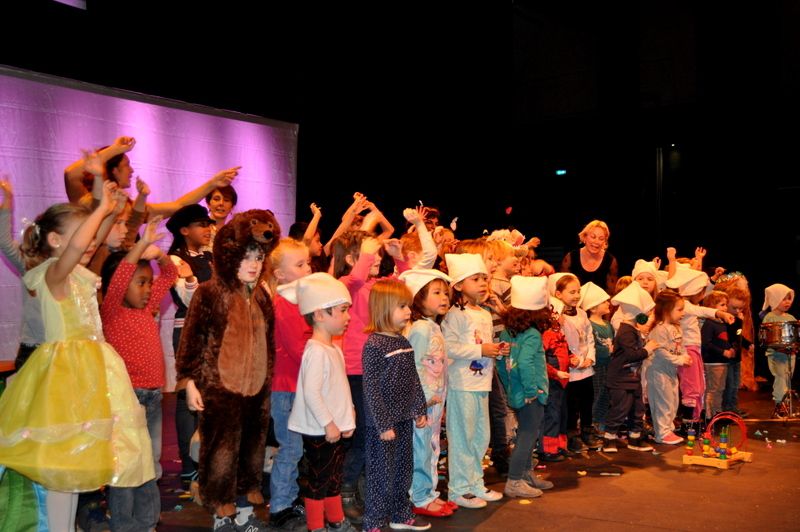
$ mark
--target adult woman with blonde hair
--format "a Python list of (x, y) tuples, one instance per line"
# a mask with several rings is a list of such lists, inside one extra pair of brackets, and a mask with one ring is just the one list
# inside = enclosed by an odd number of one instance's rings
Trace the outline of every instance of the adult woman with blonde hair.
[(610, 293), (614, 293), (618, 274), (618, 266), (615, 257), (607, 252), (610, 232), (607, 224), (600, 220), (591, 220), (578, 235), (583, 247), (567, 253), (562, 261), (560, 271), (574, 274), (579, 279), (581, 286), (590, 281), (603, 288)]

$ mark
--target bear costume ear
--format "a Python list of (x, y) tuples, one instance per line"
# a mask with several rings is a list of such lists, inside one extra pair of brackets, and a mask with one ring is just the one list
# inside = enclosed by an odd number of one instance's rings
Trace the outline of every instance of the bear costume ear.
[(275, 236), (272, 223), (259, 220), (254, 218), (250, 220), (250, 230), (255, 240), (264, 244), (269, 244)]

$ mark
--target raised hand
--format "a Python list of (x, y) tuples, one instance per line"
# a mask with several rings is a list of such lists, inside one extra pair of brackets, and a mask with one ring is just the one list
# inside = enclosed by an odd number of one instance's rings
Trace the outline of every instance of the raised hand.
[(675, 260), (677, 256), (677, 253), (676, 248), (672, 247), (668, 247), (666, 250), (666, 255), (669, 262), (671, 262)]
[(360, 249), (360, 253), (376, 254), (381, 247), (381, 242), (377, 239), (373, 237), (368, 237), (362, 241)]
[(116, 204), (112, 212), (115, 216), (120, 214), (124, 209), (129, 199), (125, 192), (121, 189), (117, 188), (114, 193), (114, 197)]
[(702, 262), (703, 258), (706, 256), (707, 252), (706, 248), (701, 247), (697, 247), (695, 250), (695, 259), (699, 260)]
[(115, 192), (118, 188), (118, 184), (111, 181), (107, 181), (103, 184), (102, 195), (98, 208), (98, 209), (107, 214), (111, 214), (114, 210), (118, 202)]
[(352, 217), (362, 211), (366, 208), (366, 198), (362, 193), (356, 192), (353, 196), (354, 200), (345, 215), (346, 217), (349, 213)]
[(135, 138), (126, 136), (120, 136), (115, 140), (113, 145), (119, 149), (119, 151), (123, 153), (131, 151), (135, 146), (136, 142)]
[(146, 196), (150, 195), (151, 190), (148, 184), (138, 176), (136, 178), (136, 187), (138, 194)]
[(192, 270), (190, 264), (181, 259), (177, 266), (178, 272), (179, 277), (185, 279), (193, 276), (194, 275)]
[(145, 228), (142, 238), (148, 245), (152, 244), (161, 239), (165, 236), (164, 233), (157, 233), (158, 227), (162, 220), (162, 216), (156, 216), (149, 220)]
[(212, 178), (215, 188), (219, 188), (223, 187), (230, 186), (234, 179), (238, 176), (238, 171), (243, 167), (237, 166), (227, 169), (223, 170), (219, 172)]
[(321, 209), (315, 204), (317, 203), (313, 203), (310, 205), (310, 209), (313, 217), (321, 217), (322, 215)]
[(8, 178), (9, 176), (4, 174), (0, 179), (0, 190), (3, 194), (2, 202), (0, 202), (0, 209), (11, 209), (13, 201), (13, 188), (11, 183)]
[[(149, 261), (150, 260), (157, 260), (161, 258), (164, 252), (158, 247), (154, 245), (150, 244), (145, 249), (142, 253), (140, 259)], [(162, 235), (158, 235), (158, 239), (164, 236)]]
[(396, 260), (402, 260), (403, 258), (401, 241), (398, 239), (386, 239), (383, 243), (383, 247), (389, 255)]
[(422, 221), (424, 216), (420, 211), (423, 208), (418, 207), (415, 209), (411, 208), (407, 208), (403, 210), (403, 215), (406, 220), (410, 223), (415, 225)]
[(102, 160), (97, 151), (90, 152), (85, 150), (83, 152), (84, 168), (85, 170), (95, 176), (104, 176), (104, 165)]

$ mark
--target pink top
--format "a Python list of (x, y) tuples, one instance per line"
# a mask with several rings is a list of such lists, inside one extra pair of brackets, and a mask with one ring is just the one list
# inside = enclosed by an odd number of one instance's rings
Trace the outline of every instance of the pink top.
[(291, 303), (279, 294), (273, 297), (273, 304), (275, 315), (275, 344), (276, 348), (272, 391), (277, 392), (296, 392), (299, 372), (306, 343), (312, 334), (312, 329), (299, 312), (298, 305)]
[(159, 331), (159, 324), (154, 315), (159, 311), (160, 303), (178, 277), (178, 271), (175, 265), (171, 263), (161, 267), (161, 273), (153, 283), (150, 298), (145, 308), (137, 309), (122, 306), (129, 285), (138, 265), (122, 260), (112, 278), (100, 309), (104, 336), (122, 358), (124, 362), (134, 388), (162, 388), (165, 384), (165, 366)]
[[(352, 305), (350, 309), (350, 322), (343, 336), (342, 344), (347, 375), (362, 375), (362, 349), (369, 335), (363, 332), (369, 322), (369, 308), (368, 303), (370, 291), (378, 278), (369, 278), (369, 271), (376, 258), (374, 254), (361, 253), (350, 274), (342, 276), (339, 280), (347, 286), (352, 299)], [(395, 260), (398, 272), (402, 272), (408, 269), (408, 263), (400, 260)], [(394, 278), (394, 275), (387, 278)]]

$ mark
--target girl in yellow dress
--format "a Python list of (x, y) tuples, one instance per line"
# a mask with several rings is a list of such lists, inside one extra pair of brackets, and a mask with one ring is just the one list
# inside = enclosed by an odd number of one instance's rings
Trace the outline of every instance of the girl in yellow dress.
[[(80, 206), (65, 204), (51, 205), (25, 232), (22, 250), (30, 261), (24, 280), (26, 287), (38, 298), (45, 327), (46, 341), (35, 350), (0, 398), (0, 475), (4, 468), (13, 469), (47, 488), (47, 512), (50, 530), (70, 530), (74, 528), (78, 492), (95, 490), (104, 485), (134, 488), (155, 477), (152, 454), (143, 408), (139, 405), (122, 359), (104, 339), (96, 300), (97, 276), (85, 268), (95, 250), (95, 235), (104, 219), (111, 217), (116, 202), (115, 183), (106, 182), (99, 208), (92, 213)], [(0, 507), (0, 515), (8, 510)]]

